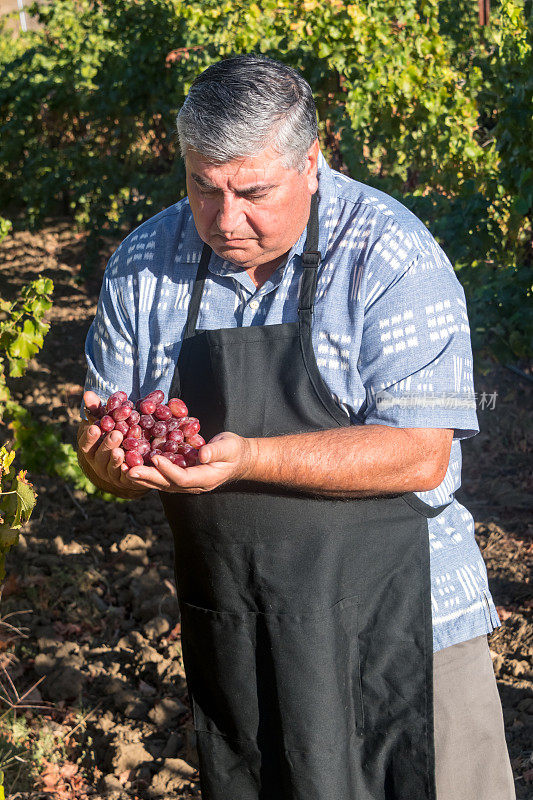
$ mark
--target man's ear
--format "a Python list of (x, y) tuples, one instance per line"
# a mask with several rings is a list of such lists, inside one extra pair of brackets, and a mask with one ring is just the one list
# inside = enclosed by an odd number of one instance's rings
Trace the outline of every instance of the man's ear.
[(310, 193), (313, 194), (317, 191), (318, 185), (317, 173), (318, 167), (318, 157), (320, 152), (318, 139), (316, 139), (307, 152), (305, 172), (305, 175)]

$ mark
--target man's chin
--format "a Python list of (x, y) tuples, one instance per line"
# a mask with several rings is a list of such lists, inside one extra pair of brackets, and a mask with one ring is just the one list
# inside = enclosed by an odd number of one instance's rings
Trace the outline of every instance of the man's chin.
[(224, 245), (217, 242), (216, 245), (211, 245), (214, 252), (221, 258), (228, 262), (236, 268), (234, 269), (248, 269), (253, 263), (254, 258), (253, 254), (248, 251), (243, 247)]

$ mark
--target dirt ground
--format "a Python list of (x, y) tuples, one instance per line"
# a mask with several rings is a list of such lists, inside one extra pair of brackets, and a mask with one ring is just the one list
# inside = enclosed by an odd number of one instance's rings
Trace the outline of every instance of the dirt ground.
[[(194, 739), (181, 658), (179, 618), (173, 577), (171, 536), (155, 493), (133, 503), (109, 503), (71, 488), (59, 479), (31, 474), (39, 496), (35, 512), (8, 564), (8, 577), (0, 614), (16, 613), (9, 621), (26, 627), (27, 638), (0, 643), (0, 669), (6, 665), (19, 695), (43, 678), (26, 700), (35, 706), (0, 720), (0, 757), (9, 748), (21, 759), (5, 771), (7, 796), (15, 800), (110, 798), (199, 798)], [(532, 384), (502, 366), (477, 379), (481, 434), (464, 444), (464, 483), (460, 499), (475, 515), (477, 538), (488, 568), (492, 592), (503, 623), (489, 639), (503, 705), (507, 739), (519, 798), (533, 798), (533, 635), (531, 579), (533, 533), (529, 514), (533, 491), (527, 438), (531, 415)], [(84, 236), (73, 232), (67, 222), (57, 222), (37, 234), (18, 232), (0, 245), (0, 296), (9, 297), (15, 289), (41, 273), (55, 281), (51, 329), (43, 349), (24, 378), (11, 382), (15, 395), (38, 419), (59, 424), (65, 441), (74, 443), (85, 368), (83, 349), (87, 329), (94, 314), (105, 258), (88, 281), (80, 281)]]

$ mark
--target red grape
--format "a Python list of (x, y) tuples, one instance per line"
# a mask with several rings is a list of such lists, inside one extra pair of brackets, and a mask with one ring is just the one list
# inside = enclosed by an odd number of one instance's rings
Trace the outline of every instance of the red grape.
[(107, 414), (107, 412), (105, 406), (101, 402), (97, 409), (92, 410), (88, 409), (90, 415), (98, 420), (100, 419)]
[(105, 414), (100, 420), (98, 424), (102, 431), (108, 433), (115, 428), (115, 422), (111, 416)]
[(187, 424), (180, 426), (183, 432), (186, 439), (198, 433), (200, 429), (200, 425), (199, 421), (193, 418), (188, 418), (191, 420)]
[(157, 449), (166, 442), (166, 437), (154, 437), (151, 441), (152, 448)]
[(153, 456), (162, 455), (162, 451), (158, 449), (154, 449), (144, 456), (144, 462), (145, 464), (150, 466), (151, 464), (153, 467), (152, 458)]
[(124, 391), (120, 393), (117, 392), (109, 397), (106, 403), (106, 408), (107, 412), (111, 412), (121, 406), (125, 399), (127, 399), (126, 395), (123, 400), (120, 395), (125, 395)]
[(142, 455), (138, 451), (132, 450), (128, 450), (125, 455), (125, 463), (130, 467), (134, 467), (139, 466), (145, 464)]
[(188, 454), (184, 454), (184, 458), (188, 467), (196, 466), (197, 464), (197, 458), (198, 454), (196, 450), (193, 448)]
[(156, 404), (153, 400), (149, 399), (145, 399), (139, 403), (139, 410), (141, 414), (153, 414), (156, 408)]
[(116, 422), (123, 421), (130, 417), (131, 412), (131, 408), (125, 404), (124, 404), (111, 412), (111, 415)]
[(203, 438), (200, 434), (197, 433), (187, 438), (187, 442), (192, 446), (197, 449), (198, 449), (205, 444), (205, 440)]
[(141, 416), (139, 412), (135, 410), (132, 410), (128, 418), (127, 419), (129, 424), (131, 425), (138, 424)]
[(200, 428), (200, 424), (198, 419), (194, 417), (188, 416), (179, 420), (179, 427), (183, 429), (186, 425), (193, 423), (197, 423), (198, 425), (198, 431)]
[(151, 444), (146, 440), (144, 439), (140, 439), (142, 440), (136, 440), (138, 441), (138, 445), (136, 449), (139, 453), (143, 456), (150, 452), (151, 448)]
[(156, 390), (149, 393), (145, 398), (145, 400), (149, 400), (154, 402), (157, 405), (161, 404), (164, 400), (164, 392), (161, 390)]
[(127, 394), (126, 392), (119, 390), (112, 394), (109, 399), (114, 398), (112, 399), (117, 398), (120, 400), (121, 404), (128, 401)]
[(142, 429), (146, 431), (150, 431), (154, 426), (154, 422), (155, 424), (154, 418), (150, 415), (144, 414), (140, 416), (140, 420), (139, 418), (138, 423)]
[(187, 443), (183, 443), (179, 445), (179, 447), (178, 452), (184, 454), (182, 455), (186, 455), (196, 449)]
[(129, 426), (126, 421), (120, 421), (115, 423), (115, 430), (118, 430), (123, 436), (127, 435), (129, 430)]
[(164, 456), (174, 464), (184, 469), (187, 465), (187, 462), (184, 456), (180, 454), (176, 453), (163, 453)]
[(187, 463), (187, 466), (195, 466), (197, 462), (197, 450), (193, 447), (187, 443), (179, 444), (178, 453), (183, 455)]
[(123, 441), (121, 445), (124, 450), (128, 451), (133, 450), (138, 450), (140, 443), (140, 439), (127, 436)]
[(151, 435), (157, 437), (166, 436), (168, 429), (166, 423), (161, 421), (157, 421), (153, 426), (150, 431)]
[(179, 445), (179, 443), (175, 441), (168, 441), (168, 439), (166, 443), (162, 445), (161, 449), (162, 449), (163, 453), (176, 453), (178, 449)]
[(128, 436), (134, 438), (139, 439), (143, 436), (143, 432), (142, 428), (138, 425), (132, 425), (129, 429)]
[(188, 411), (187, 407), (181, 399), (173, 398), (168, 401), (168, 406), (171, 411), (173, 416), (177, 418), (182, 418), (188, 416)]
[(153, 414), (156, 419), (164, 421), (172, 419), (172, 413), (169, 408), (169, 407), (163, 404), (159, 404), (155, 409)]
[(167, 441), (174, 441), (180, 443), (184, 441), (184, 435), (182, 430), (178, 429), (176, 430), (172, 430), (167, 433)]
[(168, 432), (179, 429), (179, 424), (180, 424), (178, 419), (172, 418), (171, 419), (165, 422)]

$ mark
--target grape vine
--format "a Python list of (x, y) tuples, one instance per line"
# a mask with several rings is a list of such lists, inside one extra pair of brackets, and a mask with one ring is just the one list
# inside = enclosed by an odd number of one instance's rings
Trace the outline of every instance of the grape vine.
[[(0, 299), (0, 423), (6, 433), (8, 429), (5, 419), (14, 417), (21, 408), (13, 399), (7, 383), (7, 377), (13, 378), (22, 377), (30, 360), (41, 348), (50, 324), (43, 319), (52, 306), (51, 296), (54, 282), (40, 276), (22, 288), (14, 300)], [(36, 501), (36, 494), (31, 483), (26, 479), (26, 469), (15, 470), (13, 463), (16, 454), (14, 449), (8, 449), (4, 443), (0, 449), (0, 582), (5, 576), (5, 559), (10, 548), (17, 544), (20, 528), (29, 520)], [(0, 241), (8, 235), (10, 223), (0, 218)]]

